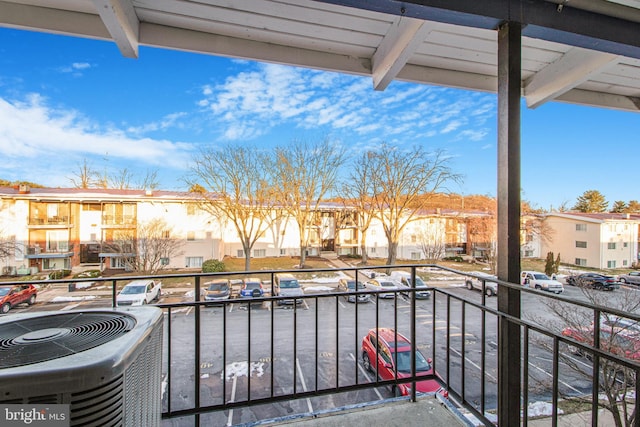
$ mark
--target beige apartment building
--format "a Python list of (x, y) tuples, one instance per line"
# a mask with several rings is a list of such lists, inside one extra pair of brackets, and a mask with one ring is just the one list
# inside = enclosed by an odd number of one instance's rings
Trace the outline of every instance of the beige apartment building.
[[(165, 235), (181, 241), (180, 250), (161, 261), (166, 268), (200, 268), (205, 260), (244, 256), (241, 242), (233, 224), (222, 218), (216, 218), (201, 206), (198, 193), (167, 191), (60, 188), (33, 188), (19, 186), (0, 188), (0, 238), (15, 241), (17, 248), (14, 255), (0, 261), (4, 274), (22, 274), (92, 265), (105, 269), (127, 269), (126, 256), (140, 250), (126, 240), (134, 242), (143, 225), (160, 218), (166, 225)], [(434, 209), (421, 212), (406, 226), (399, 243), (398, 258), (415, 260), (434, 259), (455, 255), (482, 256), (483, 248), (488, 246), (486, 233), (477, 233), (477, 220), (491, 221), (492, 216), (485, 212), (464, 212), (452, 210)], [(317, 209), (315, 222), (309, 231), (310, 239), (307, 256), (317, 256), (330, 251), (338, 255), (358, 255), (361, 251), (362, 231), (358, 227), (358, 211), (337, 203), (324, 203)], [(251, 257), (300, 256), (299, 229), (293, 218), (275, 217), (253, 246)], [(370, 258), (386, 258), (388, 254), (387, 241), (382, 224), (375, 219), (366, 232), (366, 250)]]
[(638, 262), (638, 244), (640, 220), (640, 215), (634, 214), (559, 212), (554, 212), (545, 215), (544, 220), (547, 238), (540, 240), (540, 251), (543, 255), (549, 252), (560, 254), (562, 262), (579, 266), (601, 269), (630, 268)]

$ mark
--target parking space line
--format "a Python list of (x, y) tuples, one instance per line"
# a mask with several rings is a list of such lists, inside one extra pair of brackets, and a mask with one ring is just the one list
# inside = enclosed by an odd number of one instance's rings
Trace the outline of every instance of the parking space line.
[[(306, 392), (308, 391), (300, 365), (299, 360), (300, 359), (296, 358), (296, 367), (298, 371), (299, 378), (303, 388), (303, 391)], [(306, 398), (307, 403), (309, 411), (309, 413), (313, 413), (313, 408), (311, 403), (310, 398)]]
[(73, 309), (74, 308), (79, 306), (80, 304), (78, 303), (74, 303), (76, 304), (70, 304), (60, 309), (60, 311), (64, 311)]
[[(533, 367), (548, 376), (553, 378), (553, 375), (545, 370), (541, 368), (529, 361), (529, 365)], [(562, 384), (568, 388), (576, 392), (576, 394), (580, 395), (581, 393), (580, 391), (569, 384), (563, 381), (558, 380), (558, 382)]]
[(346, 306), (339, 298), (338, 303), (342, 308), (346, 308)]
[[(467, 357), (465, 355), (465, 360), (470, 364), (480, 371), (482, 371), (480, 366)], [(488, 373), (486, 369), (485, 370), (485, 375), (492, 379), (495, 382), (497, 382), (497, 378)], [(454, 348), (450, 348), (450, 350), (457, 354), (458, 356), (462, 357), (462, 354), (455, 349)]]
[[(357, 361), (358, 367), (359, 369), (370, 382), (371, 378), (368, 373), (356, 359), (354, 355), (350, 352), (349, 355), (353, 361)], [(383, 400), (383, 397), (377, 388), (372, 389), (374, 390), (380, 400)]]
[[(231, 403), (235, 401), (236, 388), (237, 382), (237, 375), (233, 375), (233, 380), (230, 401), (227, 403)], [(228, 419), (227, 424), (228, 427), (233, 425), (232, 421), (233, 419), (233, 409), (232, 407), (229, 411)], [(248, 369), (250, 369), (249, 366)]]

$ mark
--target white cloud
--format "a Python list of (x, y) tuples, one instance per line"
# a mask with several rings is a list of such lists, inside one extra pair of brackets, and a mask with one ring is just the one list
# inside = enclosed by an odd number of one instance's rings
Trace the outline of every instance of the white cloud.
[(405, 141), (450, 134), (454, 138), (467, 130), (466, 138), (475, 140), (484, 133), (476, 130), (494, 118), (495, 110), (495, 97), (485, 94), (472, 94), (455, 90), (401, 82), (395, 82), (383, 92), (373, 91), (370, 78), (345, 75), (271, 64), (254, 64), (251, 68), (227, 77), (225, 81), (215, 85), (204, 86), (197, 104), (213, 115), (213, 120), (221, 127), (220, 134), (225, 139), (243, 139), (267, 135), (273, 127), (282, 125), (328, 132), (356, 133), (362, 137), (377, 137), (388, 140), (396, 135), (402, 135)]
[[(90, 157), (99, 158), (106, 156), (120, 162), (133, 162), (142, 169), (158, 167), (180, 169), (184, 168), (192, 147), (183, 143), (147, 138), (135, 138), (128, 136), (126, 132), (118, 128), (104, 129), (72, 110), (55, 109), (47, 105), (44, 99), (36, 94), (31, 94), (23, 101), (11, 101), (0, 98), (0, 154), (5, 160), (0, 168), (0, 174), (7, 173), (12, 176), (20, 172), (20, 179), (30, 180), (47, 185), (70, 185), (65, 179), (78, 163), (78, 159)], [(178, 118), (179, 114), (175, 117), (169, 116), (154, 126), (159, 128)], [(41, 182), (49, 176), (57, 176), (58, 182)], [(20, 167), (17, 171), (10, 166), (17, 163)]]

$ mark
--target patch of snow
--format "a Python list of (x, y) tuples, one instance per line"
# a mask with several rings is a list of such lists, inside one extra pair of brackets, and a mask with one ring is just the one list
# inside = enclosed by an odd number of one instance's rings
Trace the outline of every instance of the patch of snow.
[(304, 290), (306, 293), (307, 291), (314, 292), (333, 291), (336, 289), (335, 288), (324, 286), (312, 286), (308, 287), (305, 287)]
[[(553, 415), (552, 408), (552, 404), (545, 402), (533, 402), (528, 405), (527, 410), (528, 416), (530, 417), (549, 416)], [(564, 410), (558, 409), (558, 414), (564, 414)]]
[(94, 295), (86, 295), (88, 296), (66, 297), (58, 296), (54, 298), (50, 301), (54, 303), (63, 302), (71, 302), (89, 300), (95, 299), (98, 297)]
[(194, 297), (194, 291), (192, 290), (188, 291), (184, 294), (185, 297), (192, 298)]
[(81, 289), (90, 287), (96, 283), (94, 282), (80, 282), (75, 284), (75, 288), (77, 289)]
[[(248, 376), (248, 374), (253, 375), (260, 377), (264, 374), (264, 362), (250, 362), (250, 372), (249, 369), (249, 364), (245, 361), (242, 362), (235, 362), (227, 365), (225, 370), (221, 374), (221, 378), (228, 380), (230, 380), (235, 377)], [(226, 378), (223, 377), (226, 371)]]
[(317, 278), (315, 277), (311, 279), (299, 280), (300, 283), (337, 283), (340, 277), (344, 277), (342, 276), (337, 276), (335, 277), (327, 277)]

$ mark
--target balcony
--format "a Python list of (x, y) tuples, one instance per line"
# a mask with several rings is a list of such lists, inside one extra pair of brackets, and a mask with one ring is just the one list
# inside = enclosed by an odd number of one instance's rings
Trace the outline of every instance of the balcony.
[(28, 226), (31, 228), (67, 228), (71, 226), (68, 215), (61, 215), (63, 216), (35, 217), (30, 217)]
[(66, 244), (64, 245), (54, 245), (44, 248), (44, 249), (37, 245), (28, 246), (25, 254), (25, 258), (30, 259), (58, 258), (68, 257), (72, 257), (74, 254), (74, 244)]
[[(562, 324), (551, 327), (528, 315), (517, 319), (497, 309), (496, 299), (460, 286), (430, 286), (432, 297), (418, 301), (409, 287), (393, 291), (391, 298), (382, 298), (382, 293), (363, 288), (359, 293), (370, 296), (370, 302), (347, 302), (347, 294), (331, 290), (322, 292), (309, 287), (297, 304), (284, 304), (289, 298), (265, 291), (264, 297), (201, 301), (203, 283), (220, 276), (233, 280), (245, 276), (268, 276), (272, 284), (278, 271), (247, 272), (153, 276), (158, 279), (178, 278), (186, 282), (191, 300), (178, 301), (169, 287), (166, 298), (157, 305), (165, 312), (162, 369), (162, 425), (233, 425), (242, 423), (322, 425), (321, 420), (339, 411), (342, 425), (370, 425), (386, 417), (405, 420), (404, 425), (444, 425), (436, 420), (463, 417), (488, 425), (496, 424), (502, 393), (496, 377), (501, 354), (505, 349), (497, 335), (500, 325), (506, 322), (517, 327), (521, 334), (520, 396), (525, 405), (544, 401), (549, 417), (541, 421), (527, 410), (521, 420), (524, 425), (554, 425), (576, 416), (594, 425), (609, 421), (601, 394), (615, 367), (613, 381), (620, 383), (621, 398), (632, 407), (637, 407), (636, 379), (640, 367), (635, 357), (610, 350), (600, 326), (603, 319), (616, 315), (640, 322), (640, 316), (588, 303), (572, 297), (580, 290), (572, 287), (565, 297), (497, 280), (500, 294), (508, 289), (519, 291), (525, 307), (542, 300), (551, 307), (560, 304), (565, 312), (580, 314), (593, 321), (594, 342), (583, 342), (562, 334)], [(433, 372), (418, 372), (418, 361), (407, 370), (397, 368), (381, 373), (385, 366), (365, 363), (362, 344), (369, 331), (390, 328), (409, 338), (411, 356), (420, 351), (430, 362)], [(402, 265), (415, 273), (448, 274), (457, 283), (469, 274), (432, 265)], [(116, 287), (136, 277), (90, 279), (101, 284), (109, 304), (115, 306)], [(425, 380), (436, 381), (441, 389), (435, 393), (419, 394), (418, 388)], [(310, 271), (290, 270), (292, 274), (328, 275), (337, 269), (321, 269)], [(361, 269), (345, 266), (338, 273), (364, 279)], [(568, 404), (581, 407), (577, 415), (565, 413)], [(579, 372), (568, 372), (571, 363), (579, 367)], [(376, 357), (386, 352), (381, 346)], [(582, 353), (585, 357), (577, 358), (574, 353)]]

